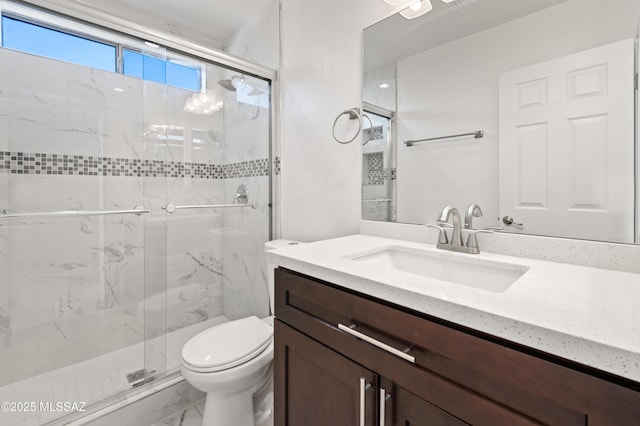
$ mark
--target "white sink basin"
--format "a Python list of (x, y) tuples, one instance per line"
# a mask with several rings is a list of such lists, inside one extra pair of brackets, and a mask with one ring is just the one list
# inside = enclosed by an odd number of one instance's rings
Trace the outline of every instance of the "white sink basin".
[(350, 256), (351, 259), (384, 268), (409, 273), (494, 292), (504, 292), (529, 269), (527, 266), (491, 261), (479, 258), (472, 258), (448, 252), (436, 252), (397, 246), (389, 246), (370, 252)]

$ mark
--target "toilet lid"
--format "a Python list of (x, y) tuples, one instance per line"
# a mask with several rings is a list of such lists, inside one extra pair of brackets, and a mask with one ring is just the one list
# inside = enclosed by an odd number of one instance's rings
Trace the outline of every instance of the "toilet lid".
[(272, 342), (273, 328), (263, 321), (254, 316), (225, 323), (204, 331), (196, 335), (185, 344), (182, 350), (182, 358), (187, 364), (200, 370), (217, 371), (227, 369), (246, 362), (260, 353)]

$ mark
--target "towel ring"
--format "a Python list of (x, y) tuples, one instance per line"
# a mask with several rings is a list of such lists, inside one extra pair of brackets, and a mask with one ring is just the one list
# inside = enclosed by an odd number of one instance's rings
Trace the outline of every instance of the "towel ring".
[[(362, 129), (362, 115), (364, 115), (360, 113), (360, 108), (354, 107), (339, 114), (333, 122), (332, 133), (333, 136), (336, 141), (341, 144), (347, 144), (352, 142), (359, 136)], [(350, 120), (358, 119), (358, 130), (354, 136), (351, 139), (344, 141), (338, 139), (335, 134), (335, 128), (338, 121), (342, 115), (348, 115)], [(365, 116), (368, 119), (372, 126), (371, 120)]]
[(373, 140), (373, 124), (371, 119), (368, 115), (363, 113), (362, 116), (362, 117), (367, 119), (369, 121), (370, 127), (370, 133), (369, 138), (362, 143), (363, 147), (365, 145), (372, 140)]

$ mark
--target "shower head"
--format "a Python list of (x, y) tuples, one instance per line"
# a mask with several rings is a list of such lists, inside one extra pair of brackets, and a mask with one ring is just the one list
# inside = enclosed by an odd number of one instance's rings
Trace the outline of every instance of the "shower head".
[(225, 89), (229, 91), (235, 92), (237, 89), (234, 84), (232, 78), (228, 78), (230, 79), (223, 79), (218, 81), (217, 83)]
[(245, 80), (244, 75), (240, 75), (236, 74), (227, 79), (220, 79), (217, 83), (228, 91), (235, 92), (243, 85)]

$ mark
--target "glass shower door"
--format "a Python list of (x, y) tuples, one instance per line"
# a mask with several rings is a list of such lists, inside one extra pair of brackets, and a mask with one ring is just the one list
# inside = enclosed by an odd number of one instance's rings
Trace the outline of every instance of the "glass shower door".
[(202, 62), (202, 86), (196, 91), (167, 85), (165, 108), (167, 121), (164, 128), (154, 136), (158, 144), (166, 149), (166, 203), (163, 207), (166, 224), (166, 261), (165, 270), (166, 290), (158, 296), (166, 300), (165, 336), (166, 354), (164, 369), (167, 373), (179, 370), (182, 346), (198, 332), (230, 320), (253, 315), (264, 318), (268, 313), (267, 284), (264, 270), (263, 245), (269, 238), (270, 208), (269, 204), (270, 82), (240, 74), (217, 65)]
[(178, 372), (183, 343), (202, 329), (247, 315), (266, 316), (269, 312), (263, 246), (270, 236), (270, 145), (271, 127), (270, 82), (133, 40), (110, 44), (83, 39), (111, 52), (109, 68), (73, 63), (2, 48), (0, 53), (0, 101), (0, 401), (34, 402), (37, 410), (0, 413), (0, 424), (36, 425), (71, 413), (50, 408), (59, 402), (90, 409), (128, 398), (127, 391)]
[(142, 299), (145, 269), (145, 232), (146, 201), (142, 176), (135, 171), (141, 148), (142, 86), (138, 81), (110, 72), (0, 48), (1, 62), (10, 65), (0, 68), (0, 176), (0, 340), (0, 401), (29, 401), (37, 405), (37, 410), (3, 413), (1, 423), (35, 425), (71, 412), (53, 409), (52, 404), (67, 402), (88, 405), (119, 394), (131, 386), (125, 374), (143, 364), (142, 340), (144, 332), (137, 306)]
[[(128, 390), (179, 371), (181, 347), (199, 331), (222, 322), (251, 315), (263, 317), (269, 313), (263, 247), (270, 236), (270, 82), (201, 61), (200, 88), (171, 84), (144, 76), (146, 64), (142, 57), (142, 77), (125, 66), (125, 75), (0, 48), (0, 62), (12, 65), (0, 68), (0, 401), (29, 401), (37, 404), (78, 403), (85, 407), (123, 398)], [(2, 414), (0, 424), (36, 425), (71, 413), (63, 411), (39, 410)], [(175, 54), (156, 49), (133, 52), (166, 64), (167, 69), (197, 62), (177, 60)]]

